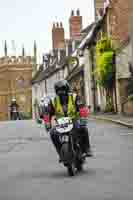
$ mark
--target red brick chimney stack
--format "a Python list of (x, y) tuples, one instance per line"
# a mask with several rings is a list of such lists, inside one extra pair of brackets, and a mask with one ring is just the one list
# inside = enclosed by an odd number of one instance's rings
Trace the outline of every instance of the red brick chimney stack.
[(52, 34), (53, 49), (60, 49), (65, 47), (65, 43), (64, 45), (65, 41), (65, 37), (64, 28), (62, 22), (58, 23), (57, 21), (57, 23), (53, 23)]
[(103, 14), (104, 8), (104, 4), (106, 0), (95, 0), (95, 11), (96, 17), (95, 15), (96, 19), (98, 15), (99, 17), (99, 15), (102, 16)]
[(70, 34), (70, 39), (75, 40), (79, 40), (80, 38), (80, 33), (82, 29), (82, 15), (81, 17), (80, 12), (79, 8), (76, 12), (76, 15), (75, 15), (73, 10), (72, 9), (71, 15), (69, 20)]

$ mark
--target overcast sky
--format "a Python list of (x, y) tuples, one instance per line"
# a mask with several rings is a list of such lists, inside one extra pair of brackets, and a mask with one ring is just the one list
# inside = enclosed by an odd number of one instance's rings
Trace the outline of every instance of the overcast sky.
[[(72, 9), (80, 8), (83, 19), (83, 25), (84, 27), (93, 21), (93, 15), (94, 11), (93, 6), (93, 0), (47, 0), (49, 1), (43, 0), (1, 0), (0, 5), (0, 56), (3, 56), (3, 51), (4, 41), (7, 40), (9, 50), (8, 51), (10, 55), (13, 55), (16, 48), (16, 55), (21, 54), (21, 47), (24, 43), (27, 55), (32, 53), (33, 41), (36, 40), (38, 49), (39, 58), (42, 53), (50, 50), (52, 46), (51, 35), (52, 23), (55, 21), (62, 21), (66, 32), (66, 39), (69, 35), (69, 27), (68, 20)], [(14, 40), (15, 45), (12, 45), (12, 40)], [(12, 47), (15, 46), (15, 48)]]

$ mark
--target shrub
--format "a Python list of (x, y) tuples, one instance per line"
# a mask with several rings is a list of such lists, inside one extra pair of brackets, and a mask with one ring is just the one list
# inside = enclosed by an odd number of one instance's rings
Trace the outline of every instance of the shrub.
[(113, 84), (114, 77), (113, 68), (113, 62), (112, 64), (114, 52), (111, 47), (111, 40), (107, 38), (103, 38), (97, 42), (96, 49), (96, 69), (94, 73), (96, 75), (97, 79), (97, 83), (105, 88), (111, 88)]
[(105, 37), (103, 38), (97, 42), (96, 47), (96, 68), (94, 72), (95, 77), (96, 75), (97, 84), (98, 84), (103, 87), (106, 91), (106, 105), (105, 112), (111, 112), (114, 110), (113, 101), (112, 94), (113, 96), (112, 90), (114, 85), (115, 77), (113, 62), (114, 55), (114, 51), (111, 45), (111, 39), (107, 37)]
[(32, 118), (31, 113), (31, 112), (27, 113), (22, 113), (20, 114), (21, 118), (21, 119), (26, 120), (28, 120)]
[(129, 96), (128, 95), (128, 100), (131, 101), (133, 101), (133, 94)]

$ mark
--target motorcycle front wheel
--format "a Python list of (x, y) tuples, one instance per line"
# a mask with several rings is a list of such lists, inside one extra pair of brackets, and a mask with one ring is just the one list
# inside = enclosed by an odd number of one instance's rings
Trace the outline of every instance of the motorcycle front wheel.
[(68, 143), (64, 143), (61, 150), (61, 154), (59, 155), (61, 155), (61, 159), (66, 167), (67, 167), (68, 175), (70, 176), (74, 176), (76, 172), (75, 162), (73, 162), (73, 154), (70, 150), (69, 145)]

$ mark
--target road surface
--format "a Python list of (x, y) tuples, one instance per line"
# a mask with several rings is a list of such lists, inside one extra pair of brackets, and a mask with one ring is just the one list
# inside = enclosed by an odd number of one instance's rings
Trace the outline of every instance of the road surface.
[(44, 131), (43, 127), (37, 125), (32, 121), (2, 122), (0, 124), (0, 200), (69, 200), (133, 200), (133, 130), (114, 124), (91, 120), (89, 122), (89, 128), (91, 136), (91, 143), (94, 154), (94, 158), (89, 158), (84, 167), (84, 171), (72, 178), (68, 177), (66, 170), (63, 166), (58, 163), (58, 158), (55, 152), (48, 135)]

